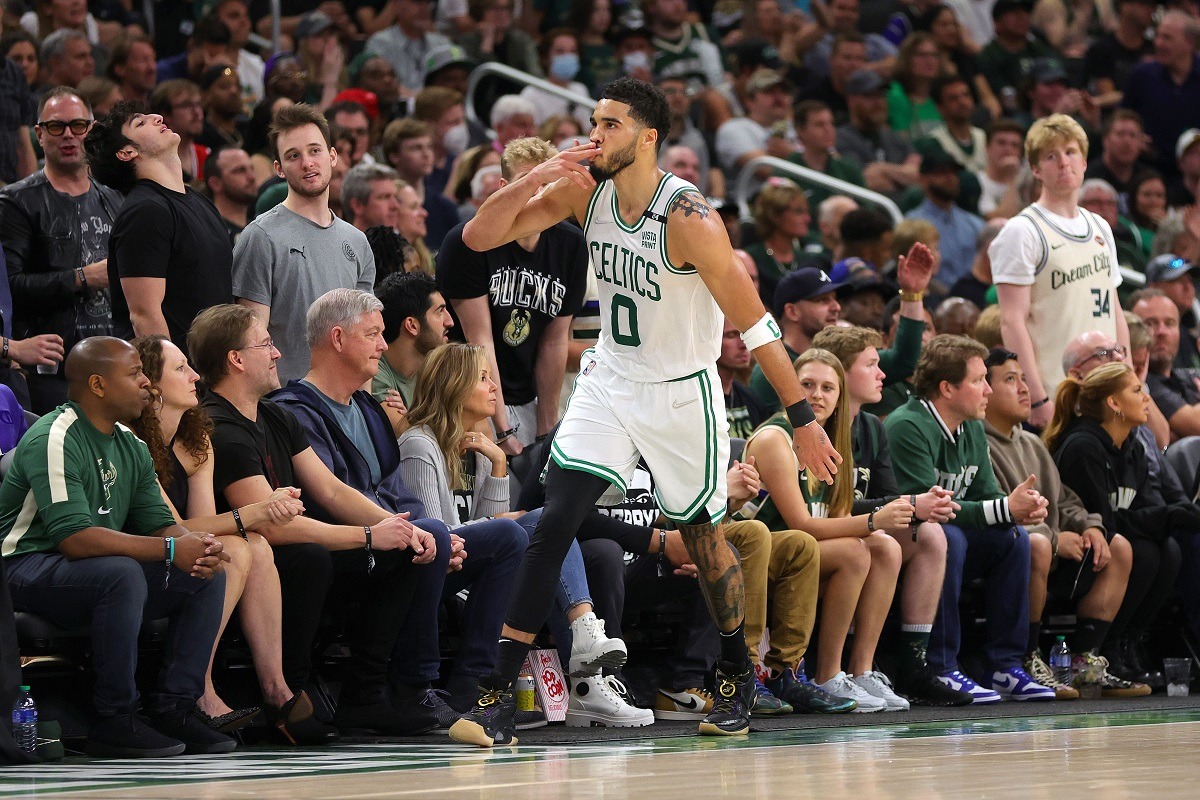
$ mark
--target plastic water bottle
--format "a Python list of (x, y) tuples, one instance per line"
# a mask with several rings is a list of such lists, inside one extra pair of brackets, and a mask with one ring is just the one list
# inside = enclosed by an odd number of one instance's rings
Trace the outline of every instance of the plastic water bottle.
[(36, 705), (31, 695), (29, 686), (21, 686), (20, 691), (12, 710), (12, 723), (13, 735), (17, 745), (22, 751), (30, 753), (36, 751), (37, 741), (37, 729), (38, 713)]
[(1056, 643), (1050, 652), (1049, 663), (1056, 680), (1065, 685), (1070, 685), (1072, 678), (1072, 656), (1063, 636), (1058, 636)]

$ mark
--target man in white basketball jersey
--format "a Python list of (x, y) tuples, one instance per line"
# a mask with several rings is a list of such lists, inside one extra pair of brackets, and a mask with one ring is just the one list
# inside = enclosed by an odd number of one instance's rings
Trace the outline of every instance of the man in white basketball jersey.
[[(552, 602), (561, 563), (584, 515), (611, 486), (622, 492), (641, 458), (653, 473), (661, 509), (680, 529), (722, 638), (713, 711), (699, 726), (702, 733), (720, 735), (747, 734), (754, 686), (743, 630), (744, 593), (740, 568), (719, 527), (726, 507), (724, 474), (729, 450), (723, 396), (716, 368), (725, 314), (736, 325), (778, 394), (796, 430), (794, 441), (799, 461), (830, 483), (840, 458), (813, 419), (780, 339), (778, 324), (764, 309), (745, 270), (733, 251), (722, 221), (694, 186), (657, 167), (657, 155), (671, 120), (662, 92), (647, 83), (624, 77), (607, 86), (595, 109), (590, 143), (566, 150), (492, 195), (463, 231), (463, 241), (474, 250), (487, 250), (547, 228), (571, 216), (582, 222), (600, 295), (601, 331), (598, 343), (582, 355), (579, 378), (552, 446), (546, 481), (546, 506), (519, 571), (492, 674), (482, 678), (476, 705), (450, 728), (455, 740), (487, 747), (514, 743), (512, 684)], [(603, 666), (621, 666), (626, 653), (614, 652)]]
[(1026, 156), (1033, 174), (1043, 184), (1040, 198), (1006, 223), (988, 250), (1001, 313), (1001, 331), (1005, 347), (1018, 355), (1033, 400), (1030, 424), (1043, 429), (1052, 417), (1055, 390), (1063, 379), (1062, 356), (1067, 343), (1086, 331), (1100, 330), (1116, 340), (1128, 353), (1129, 337), (1116, 290), (1121, 282), (1114, 236), (1108, 222), (1077, 204), (1087, 165), (1088, 140), (1081, 126), (1068, 115), (1054, 114), (1034, 122), (1025, 140)]

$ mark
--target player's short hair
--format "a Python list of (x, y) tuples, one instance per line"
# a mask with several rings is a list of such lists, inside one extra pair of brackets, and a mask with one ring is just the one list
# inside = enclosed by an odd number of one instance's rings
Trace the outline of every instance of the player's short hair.
[(559, 151), (551, 144), (537, 136), (520, 138), (510, 141), (505, 147), (501, 157), (501, 169), (502, 177), (507, 181), (511, 181), (521, 168), (536, 166), (545, 162), (554, 157)]
[(1088, 138), (1081, 125), (1066, 114), (1056, 113), (1038, 120), (1033, 124), (1025, 138), (1025, 154), (1029, 165), (1037, 165), (1044, 151), (1055, 146), (1062, 146), (1072, 142), (1078, 145), (1084, 158), (1088, 156)]
[(601, 94), (601, 99), (608, 99), (628, 105), (630, 117), (641, 126), (654, 129), (657, 133), (656, 152), (660, 150), (666, 140), (670, 127), (670, 111), (663, 92), (652, 84), (629, 77), (621, 77), (606, 86)]
[(1025, 131), (1020, 124), (1011, 119), (1002, 118), (994, 121), (987, 126), (985, 138), (985, 143), (990, 144), (996, 135), (1003, 133), (1013, 133), (1019, 135), (1024, 141), (1025, 135)]
[(921, 398), (932, 399), (938, 395), (942, 381), (955, 385), (961, 384), (967, 374), (967, 364), (972, 357), (987, 358), (989, 350), (976, 340), (963, 336), (948, 334), (942, 334), (935, 337), (927, 344), (916, 365), (913, 377), (914, 392)]

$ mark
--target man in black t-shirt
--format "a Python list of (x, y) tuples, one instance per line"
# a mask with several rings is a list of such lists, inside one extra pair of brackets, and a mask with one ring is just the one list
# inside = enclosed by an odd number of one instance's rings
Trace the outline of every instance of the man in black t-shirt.
[[(271, 526), (258, 529), (273, 546), (282, 592), (283, 671), (289, 685), (298, 693), (310, 678), (312, 650), (327, 592), (336, 580), (363, 601), (349, 618), (350, 657), (334, 723), (341, 729), (365, 729), (389, 735), (411, 735), (428, 732), (439, 724), (429, 708), (418, 703), (393, 706), (387, 692), (387, 666), (417, 585), (416, 572), (439, 556), (431, 530), (448, 539), (448, 532), (440, 522), (422, 519), (418, 528), (407, 519), (425, 515), (415, 498), (404, 514), (385, 511), (361, 493), (336, 478), (312, 448), (302, 426), (291, 413), (262, 397), (279, 386), (276, 362), (280, 356), (261, 319), (246, 307), (226, 303), (200, 313), (189, 334), (196, 368), (211, 390), (203, 405), (213, 420), (214, 486), (219, 511), (265, 500), (273, 490), (283, 486), (301, 487), (308, 510), (284, 529)], [(290, 722), (289, 710), (266, 708), (276, 725)], [(314, 507), (322, 509), (325, 522), (311, 516)], [(440, 569), (445, 569), (447, 553), (443, 553)]]
[(232, 301), (232, 247), (222, 218), (209, 200), (185, 184), (178, 150), (179, 136), (163, 124), (161, 116), (141, 114), (136, 105), (120, 102), (105, 119), (95, 122), (84, 143), (88, 162), (95, 180), (128, 195), (114, 222), (109, 244), (108, 272), (111, 289), (114, 333), (122, 338), (158, 334), (168, 337), (186, 353), (186, 335), (193, 319), (203, 308)]
[(1154, 0), (1119, 0), (1116, 4), (1118, 17), (1116, 28), (1095, 40), (1087, 50), (1085, 61), (1085, 72), (1091, 84), (1088, 88), (1093, 95), (1105, 95), (1114, 91), (1123, 92), (1130, 72), (1135, 65), (1150, 58), (1154, 52), (1153, 42), (1145, 34), (1152, 26), (1157, 4)]
[[(456, 328), (469, 343), (483, 346), (488, 354), (492, 374), (500, 376), (500, 401), (492, 421), (501, 449), (514, 456), (538, 437), (546, 435), (558, 423), (558, 402), (564, 377), (572, 317), (582, 308), (588, 264), (587, 245), (581, 230), (565, 221), (544, 231), (479, 254), (463, 244), (461, 224), (450, 230), (437, 256), (437, 283), (456, 317)], [(528, 171), (556, 155), (554, 148), (542, 140), (531, 137), (509, 142), (502, 157), (503, 185), (524, 176)]]

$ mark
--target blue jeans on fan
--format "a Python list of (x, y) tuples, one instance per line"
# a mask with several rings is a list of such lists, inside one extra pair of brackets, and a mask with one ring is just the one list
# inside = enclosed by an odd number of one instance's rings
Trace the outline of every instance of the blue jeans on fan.
[(176, 567), (171, 567), (168, 587), (163, 587), (165, 566), (162, 561), (140, 563), (125, 556), (104, 556), (71, 560), (56, 553), (31, 553), (6, 560), (14, 610), (36, 614), (63, 628), (90, 627), (95, 677), (93, 704), (102, 717), (134, 712), (140, 699), (135, 683), (139, 635), (143, 621), (170, 618), (165, 651), (155, 693), (147, 710), (155, 713), (193, 706), (204, 690), (204, 678), (220, 622), (224, 599), (225, 574), (219, 572), (211, 581), (195, 577)]
[(941, 673), (958, 669), (961, 628), (959, 604), (963, 582), (983, 577), (985, 584), (985, 607), (987, 618), (985, 653), (985, 665), (988, 673), (980, 678), (990, 678), (991, 672), (1020, 667), (1027, 645), (1029, 625), (1028, 591), (1030, 570), (1030, 544), (1027, 532), (1020, 526), (996, 526), (975, 530), (967, 530), (943, 523), (947, 544), (947, 560), (939, 610), (931, 633), (927, 659), (935, 671)]
[[(395, 682), (413, 685), (435, 682), (440, 674), (440, 645), (437, 628), (438, 608), (442, 599), (468, 590), (461, 631), (461, 646), (455, 656), (453, 674), (477, 678), (489, 673), (494, 666), (497, 647), (516, 573), (537, 519), (527, 522), (530, 514), (517, 521), (503, 518), (475, 522), (456, 528), (453, 532), (463, 538), (468, 555), (461, 570), (445, 576), (440, 589), (434, 592), (435, 574), (423, 573), (393, 657), (392, 677)], [(564, 612), (581, 602), (591, 602), (581, 553), (575, 543), (563, 564), (555, 610), (546, 622), (559, 645), (564, 666), (569, 653), (570, 635)]]

